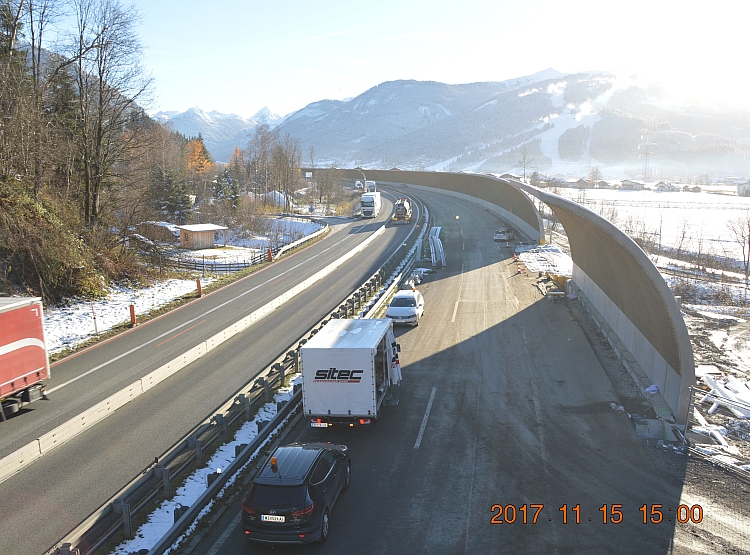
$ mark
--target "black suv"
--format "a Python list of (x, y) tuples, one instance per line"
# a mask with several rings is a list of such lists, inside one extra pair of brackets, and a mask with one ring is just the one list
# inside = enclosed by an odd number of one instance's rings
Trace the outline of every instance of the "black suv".
[(295, 444), (277, 447), (253, 482), (242, 503), (242, 523), (245, 537), (255, 541), (277, 543), (306, 543), (326, 540), (329, 532), (330, 513), (341, 491), (349, 488), (351, 481), (351, 460), (348, 455), (346, 446), (323, 443)]

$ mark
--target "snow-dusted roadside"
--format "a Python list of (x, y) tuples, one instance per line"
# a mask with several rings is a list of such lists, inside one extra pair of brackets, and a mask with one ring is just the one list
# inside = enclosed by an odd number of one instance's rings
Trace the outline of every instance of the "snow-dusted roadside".
[[(235, 446), (242, 444), (250, 444), (258, 435), (258, 422), (262, 420), (271, 421), (276, 415), (278, 402), (290, 400), (293, 394), (293, 383), (290, 386), (280, 389), (272, 402), (261, 407), (252, 421), (245, 422), (236, 433), (233, 440), (221, 446), (204, 466), (189, 476), (171, 499), (164, 501), (149, 517), (146, 523), (138, 529), (133, 539), (125, 541), (114, 549), (113, 555), (127, 555), (138, 552), (142, 549), (150, 549), (167, 533), (174, 523), (173, 514), (178, 505), (191, 506), (207, 488), (207, 476), (217, 470), (226, 469), (235, 458)], [(225, 490), (233, 485), (237, 475), (234, 475), (227, 483), (216, 498), (221, 499)], [(216, 500), (214, 500), (205, 507), (198, 519), (210, 511)], [(185, 533), (183, 537), (189, 535), (195, 529), (195, 522)], [(260, 449), (256, 453), (240, 472), (250, 464)], [(294, 383), (301, 382), (301, 377), (297, 377)]]
[[(197, 281), (190, 279), (167, 279), (144, 288), (113, 286), (110, 290), (110, 294), (105, 298), (93, 301), (84, 301), (72, 302), (68, 306), (45, 308), (45, 334), (50, 354), (54, 354), (68, 348), (73, 348), (95, 336), (97, 331), (101, 333), (125, 322), (129, 322), (131, 303), (135, 306), (136, 315), (145, 314), (182, 296), (197, 291)], [(204, 286), (212, 282), (214, 278), (202, 278), (200, 283)]]
[[(100, 333), (110, 330), (116, 326), (130, 321), (130, 304), (134, 305), (137, 316), (145, 314), (183, 296), (197, 291), (196, 279), (168, 279), (158, 281), (146, 287), (136, 287), (117, 285), (110, 288), (110, 292), (105, 298), (92, 301), (72, 300), (60, 307), (45, 307), (45, 333), (49, 353), (53, 355), (69, 348), (75, 348)], [(248, 260), (264, 246), (268, 246), (272, 238), (266, 237), (240, 238), (230, 235), (226, 248), (217, 244), (217, 248), (192, 251), (180, 249), (186, 258), (197, 260), (210, 260), (216, 262), (231, 262)], [(311, 234), (320, 229), (320, 225), (307, 220), (284, 218), (275, 221), (270, 233), (286, 243)], [(202, 288), (216, 279), (203, 277), (201, 281)]]

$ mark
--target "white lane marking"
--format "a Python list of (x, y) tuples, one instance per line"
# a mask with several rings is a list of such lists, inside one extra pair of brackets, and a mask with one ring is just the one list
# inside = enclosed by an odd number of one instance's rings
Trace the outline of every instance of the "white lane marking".
[(275, 280), (307, 263), (347, 240), (348, 236), (317, 254), (279, 274), (275, 275), (264, 282), (213, 308), (206, 311), (200, 315), (177, 326), (146, 342), (107, 361), (68, 381), (53, 388), (46, 390), (48, 395), (89, 375), (94, 372), (135, 352), (167, 336), (172, 334), (176, 331), (197, 321), (209, 314), (226, 306), (251, 293)]
[(419, 449), (422, 439), (427, 423), (433, 402), (437, 391), (437, 387), (433, 387), (432, 391), (426, 410), (414, 447), (414, 449)]
[(459, 289), (458, 298), (455, 304), (453, 315), (450, 323), (455, 323), (456, 314), (457, 314), (458, 305), (461, 300), (460, 298), (463, 284), (463, 280), (465, 267), (465, 263), (462, 263), (462, 267), (461, 272)]
[(216, 541), (206, 555), (217, 555), (224, 543), (228, 538), (230, 534), (234, 532), (235, 528), (239, 525), (241, 517), (241, 513), (238, 513), (236, 516), (224, 531)]

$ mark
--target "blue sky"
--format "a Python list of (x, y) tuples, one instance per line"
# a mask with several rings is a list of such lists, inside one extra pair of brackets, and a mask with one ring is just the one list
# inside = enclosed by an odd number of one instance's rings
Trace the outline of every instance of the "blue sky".
[(194, 107), (249, 117), (266, 105), (281, 116), (319, 99), (353, 97), (386, 80), (411, 79), (458, 83), (502, 80), (527, 75), (551, 67), (564, 73), (600, 69), (660, 81), (671, 90), (692, 97), (712, 97), (743, 103), (749, 81), (745, 57), (748, 51), (745, 26), (750, 14), (750, 4), (741, 0), (718, 0), (714, 2), (655, 0), (604, 1), (600, 0), (513, 0), (442, 2), (421, 0), (235, 1), (136, 0), (134, 4), (143, 16), (140, 31), (146, 66), (155, 79), (155, 101), (150, 110), (183, 110)]

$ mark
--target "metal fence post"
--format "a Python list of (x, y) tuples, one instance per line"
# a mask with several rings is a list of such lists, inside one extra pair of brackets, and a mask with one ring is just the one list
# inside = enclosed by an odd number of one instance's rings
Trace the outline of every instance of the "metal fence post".
[(222, 427), (222, 433), (225, 441), (229, 439), (229, 425), (228, 421), (223, 414), (220, 413), (215, 415), (216, 423)]
[(250, 421), (252, 418), (251, 404), (250, 399), (243, 394), (242, 397), (242, 401), (241, 401), (243, 405), (245, 414), (245, 420)]
[(170, 473), (169, 468), (164, 465), (164, 463), (159, 463), (155, 470), (156, 478), (161, 477), (163, 484), (163, 490), (165, 499), (169, 499), (170, 495), (171, 487)]
[(683, 440), (682, 445), (684, 448), (687, 443), (687, 432), (690, 427), (692, 415), (694, 410), (695, 410), (693, 405), (695, 396), (695, 390), (691, 386), (690, 391), (687, 416), (683, 436)]
[(122, 509), (123, 527), (124, 535), (126, 539), (132, 539), (133, 536), (132, 531), (132, 526), (130, 510), (130, 505), (127, 503), (122, 503)]
[(203, 454), (202, 453), (202, 444), (201, 440), (196, 438), (195, 447), (196, 466), (201, 467), (202, 465)]

